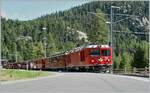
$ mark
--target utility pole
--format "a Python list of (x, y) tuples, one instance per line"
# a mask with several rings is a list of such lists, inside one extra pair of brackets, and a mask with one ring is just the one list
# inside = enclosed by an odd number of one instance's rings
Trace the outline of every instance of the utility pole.
[(110, 29), (110, 42), (109, 40), (110, 46), (112, 46), (112, 37), (113, 25), (113, 16), (112, 5), (111, 7), (111, 16)]
[(109, 44), (112, 48), (112, 74), (113, 72), (113, 51), (114, 53), (113, 46), (113, 26), (114, 18), (113, 20), (114, 16), (114, 11), (112, 10), (116, 8), (120, 9), (120, 7), (115, 6), (111, 6), (111, 17), (110, 21), (111, 19), (110, 26), (110, 43)]
[(112, 45), (113, 41), (113, 9), (111, 5), (111, 16), (110, 29), (110, 39), (109, 44), (112, 48), (112, 64), (111, 71), (113, 74), (113, 43)]
[(15, 58), (17, 64), (17, 60), (19, 60), (17, 58), (18, 54), (17, 56), (17, 51), (16, 49)]
[(110, 21), (111, 19), (110, 26), (110, 46), (114, 47), (113, 46), (113, 28), (114, 18), (113, 20), (114, 16), (114, 11), (112, 10), (116, 8), (119, 9), (121, 8), (116, 6), (115, 6), (111, 6), (111, 14)]
[(1, 56), (2, 52), (0, 55), (0, 73), (1, 75), (2, 65), (2, 56), (1, 58), (2, 54)]
[[(150, 74), (150, 43), (148, 49), (149, 47), (149, 55), (148, 59), (149, 63), (149, 76)], [(149, 37), (149, 44), (150, 42), (150, 29), (148, 33)], [(150, 25), (147, 26), (150, 27)]]
[(0, 71), (2, 68), (2, 60), (0, 56)]
[[(44, 55), (45, 59), (47, 57), (46, 53), (47, 55), (46, 48), (47, 44), (46, 40), (47, 42), (46, 34), (44, 34), (44, 39), (43, 37), (44, 43), (44, 51), (45, 51)], [(46, 27), (41, 28), (44, 30), (45, 30), (44, 33), (46, 33), (46, 28)]]

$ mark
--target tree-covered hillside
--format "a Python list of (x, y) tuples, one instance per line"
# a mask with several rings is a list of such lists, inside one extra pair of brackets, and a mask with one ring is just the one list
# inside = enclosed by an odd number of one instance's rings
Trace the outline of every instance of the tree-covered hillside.
[[(108, 40), (109, 24), (106, 24), (107, 21), (110, 21), (110, 16), (105, 16), (105, 14), (110, 14), (110, 7), (111, 5), (115, 6), (119, 6), (121, 8), (118, 10), (114, 10), (114, 13), (123, 14), (135, 15), (139, 17), (133, 17), (115, 24), (113, 25), (113, 29), (118, 31), (131, 32), (148, 32), (149, 14), (149, 1), (117, 1), (113, 2), (97, 1), (92, 1), (94, 2), (87, 3), (80, 6), (75, 7), (68, 10), (45, 15), (33, 20), (25, 21), (13, 20), (9, 19), (7, 20), (4, 18), (1, 19), (2, 23), (1, 28), (2, 26), (2, 33), (1, 37), (2, 47), (2, 58), (11, 59), (15, 59), (14, 55), (17, 50), (18, 60), (20, 62), (24, 60), (29, 60), (44, 57), (44, 39), (46, 36), (47, 48), (47, 56), (59, 52), (69, 50), (75, 47), (81, 46), (85, 44), (92, 43), (103, 44), (107, 44)], [(114, 68), (121, 68), (128, 67), (126, 68), (137, 67), (143, 67), (148, 66), (148, 36), (146, 35), (129, 34), (123, 33), (113, 33), (114, 57)], [(76, 31), (81, 31), (88, 35), (88, 40), (79, 38), (79, 33)], [(17, 40), (21, 36), (28, 36), (32, 37), (32, 40)], [(114, 21), (126, 18), (128, 16), (120, 16), (114, 15)], [(97, 13), (94, 16), (91, 12)], [(46, 26), (46, 29), (41, 29)]]

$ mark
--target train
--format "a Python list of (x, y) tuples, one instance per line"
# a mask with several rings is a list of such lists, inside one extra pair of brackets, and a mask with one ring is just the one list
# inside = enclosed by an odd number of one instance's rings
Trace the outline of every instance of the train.
[(4, 68), (23, 69), (27, 69), (42, 70), (51, 70), (68, 71), (75, 71), (73, 70), (80, 71), (90, 71), (107, 72), (112, 72), (112, 47), (111, 47), (108, 45), (88, 45), (86, 46), (78, 47), (73, 49), (69, 51), (64, 51), (66, 52), (59, 53), (52, 55), (49, 57), (44, 58), (40, 58), (35, 60), (26, 61), (22, 62), (13, 62), (15, 63), (4, 62), (3, 65)]

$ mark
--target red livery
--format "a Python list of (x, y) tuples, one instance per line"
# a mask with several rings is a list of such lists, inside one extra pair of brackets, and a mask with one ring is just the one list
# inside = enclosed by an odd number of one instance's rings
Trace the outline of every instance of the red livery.
[[(112, 48), (110, 46), (106, 45), (87, 45), (89, 46), (78, 47), (69, 51), (63, 53), (59, 53), (47, 58), (43, 58), (36, 60), (28, 62), (26, 62), (26, 65), (31, 69), (38, 69), (49, 70), (47, 69), (56, 70), (82, 70), (95, 71), (106, 72), (111, 72), (112, 64)], [(16, 64), (18, 63), (15, 63), (15, 68), (17, 67)]]

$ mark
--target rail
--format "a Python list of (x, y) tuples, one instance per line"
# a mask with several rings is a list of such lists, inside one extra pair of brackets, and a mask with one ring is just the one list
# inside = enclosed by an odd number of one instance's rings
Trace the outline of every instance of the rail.
[(123, 69), (114, 69), (113, 72), (115, 74), (127, 75), (132, 76), (147, 77), (149, 77), (149, 68), (148, 67), (142, 68), (135, 68), (135, 67), (132, 69), (125, 69), (127, 68)]

